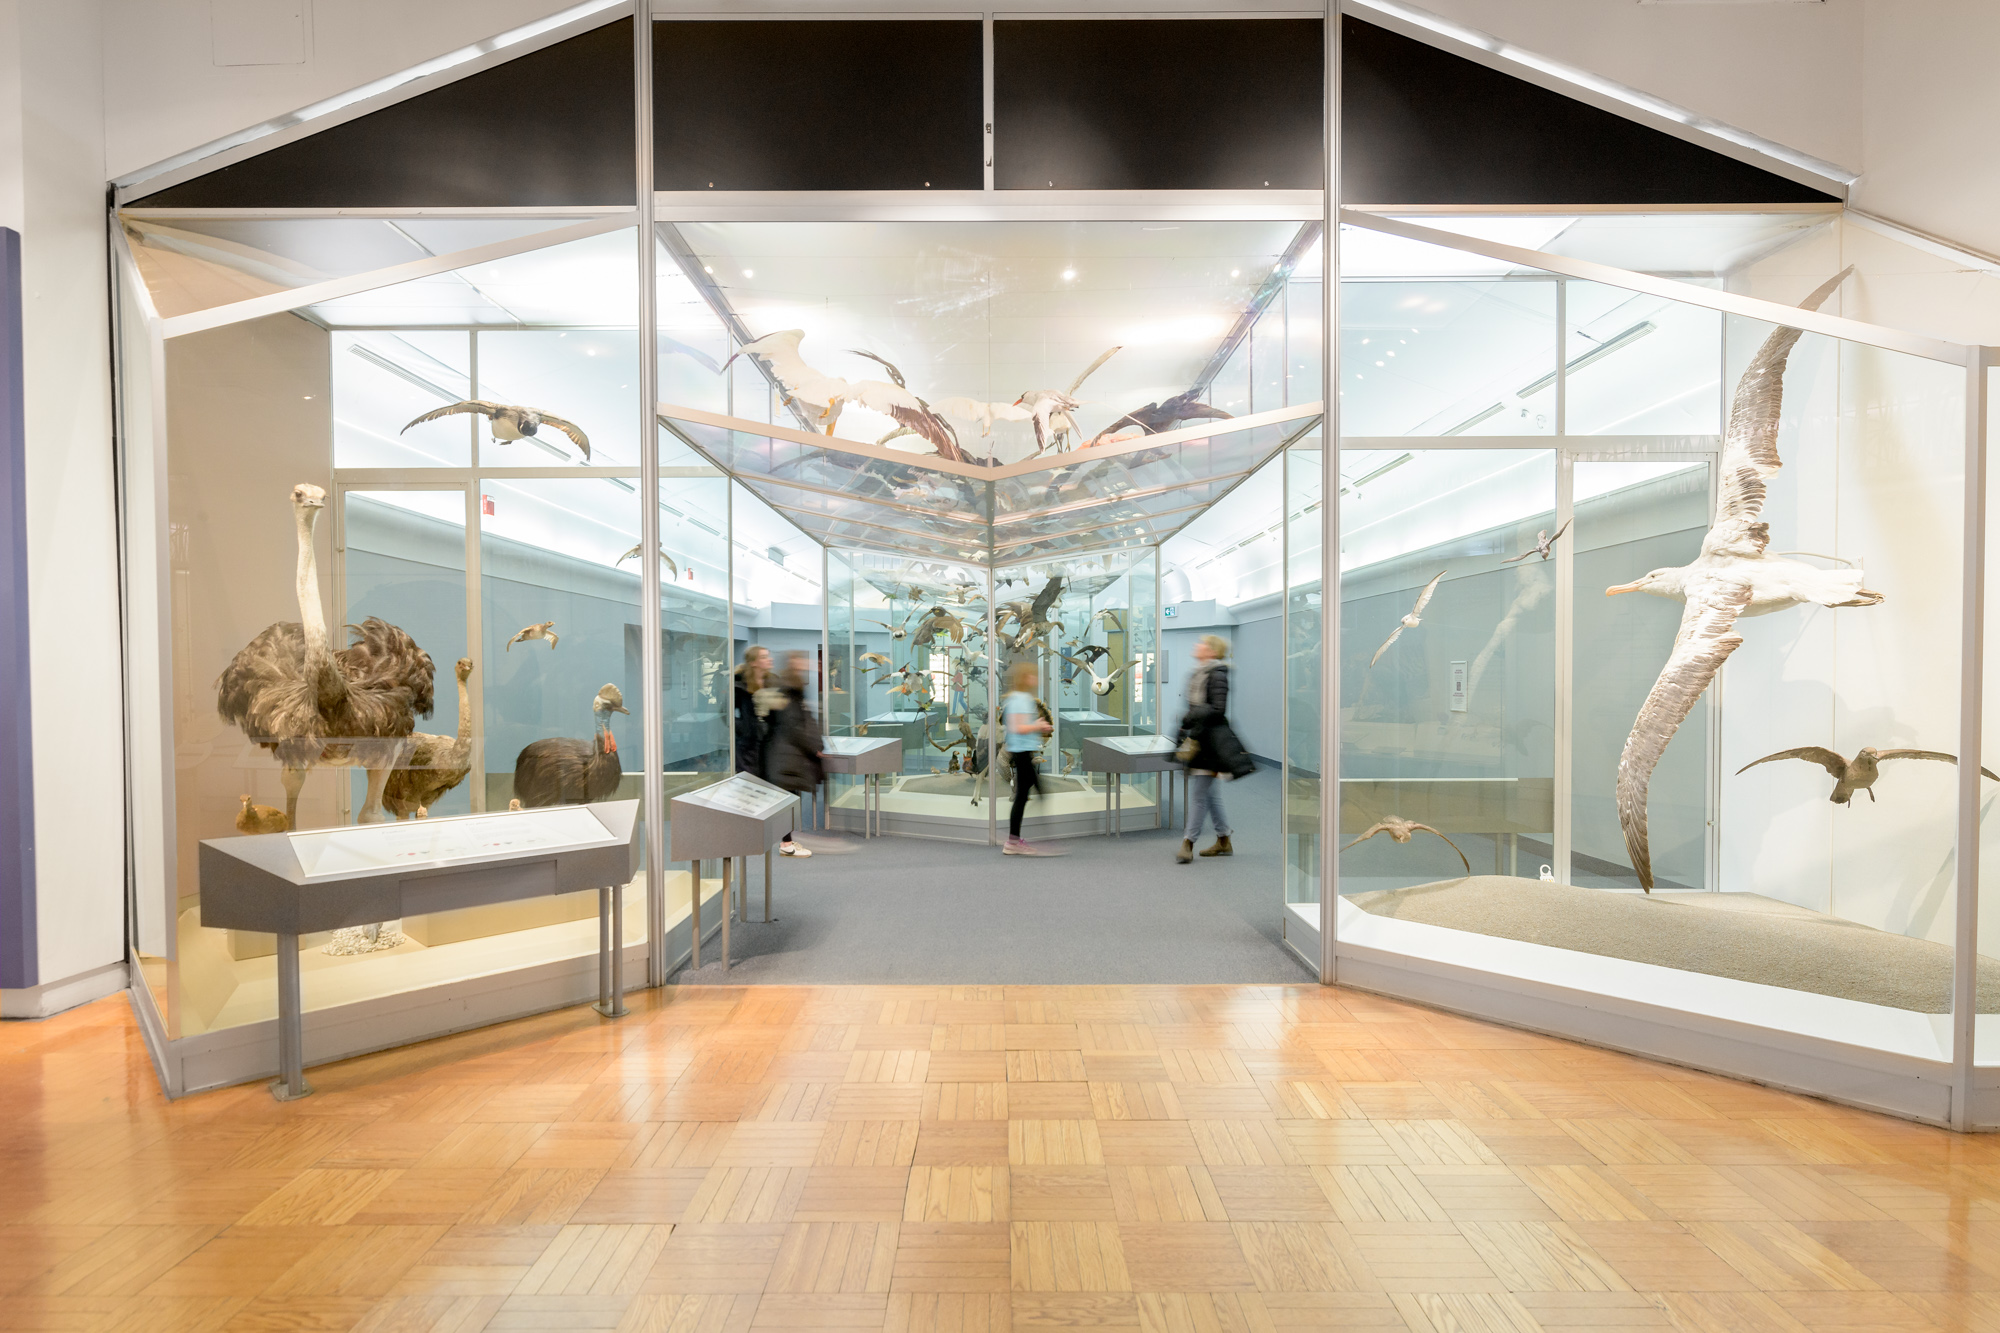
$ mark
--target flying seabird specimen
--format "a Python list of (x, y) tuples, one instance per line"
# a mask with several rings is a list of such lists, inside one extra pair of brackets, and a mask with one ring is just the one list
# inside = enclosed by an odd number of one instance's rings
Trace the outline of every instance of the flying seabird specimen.
[(503, 647), (503, 652), (510, 652), (514, 643), (535, 640), (546, 640), (553, 651), (557, 647), (559, 636), (552, 630), (555, 622), (552, 620), (525, 627), (516, 633)]
[[(1851, 761), (1826, 747), (1804, 746), (1775, 753), (1753, 761), (1737, 771), (1739, 775), (1751, 767), (1778, 760), (1799, 759), (1818, 764), (1834, 778), (1836, 784), (1829, 798), (1830, 802), (1850, 807), (1853, 796), (1859, 792), (1867, 792), (1872, 803), (1876, 799), (1873, 787), (1879, 776), (1879, 762), (1892, 759), (1917, 759), (1947, 762), (1956, 765), (1957, 757), (1947, 753), (1914, 749), (1879, 750), (1874, 747), (1862, 747)], [(1980, 771), (1987, 778), (2000, 780), (2000, 775), (1982, 767)]]
[(1371, 669), (1397, 640), (1406, 629), (1415, 628), (1421, 623), (1421, 615), (1432, 598), (1439, 583), (1448, 571), (1442, 571), (1429, 582), (1418, 596), (1412, 610), (1401, 619), (1398, 625), (1375, 653), (1369, 665)]
[(451, 415), (475, 413), (489, 418), (492, 439), (502, 445), (525, 438), (537, 438), (539, 428), (545, 425), (557, 429), (569, 437), (587, 460), (591, 453), (588, 436), (575, 424), (539, 410), (478, 400), (467, 400), (448, 405), (419, 416), (407, 424), (399, 434), (417, 425)]
[(905, 386), (900, 371), (881, 358), (865, 353), (858, 353), (887, 367), (894, 383), (871, 380), (852, 381), (823, 373), (804, 362), (797, 349), (806, 334), (801, 329), (778, 331), (742, 345), (723, 367), (746, 353), (763, 364), (776, 382), (784, 402), (813, 410), (826, 435), (833, 435), (844, 406), (854, 403), (887, 416), (932, 444), (940, 457), (959, 462), (970, 461), (958, 446), (956, 435), (948, 422)]
[[(643, 543), (639, 543), (620, 556), (615, 565), (621, 565), (627, 560), (635, 560), (639, 558), (643, 549)], [(663, 551), (660, 555), (661, 560), (667, 565), (674, 579), (678, 579), (678, 567), (675, 561)]]
[(389, 775), (406, 754), (417, 717), (432, 714), (434, 667), (431, 659), (406, 632), (373, 616), (348, 629), (354, 642), (335, 652), (322, 609), (313, 532), (326, 497), (322, 488), (304, 482), (293, 489), (291, 498), (298, 543), (296, 590), (300, 621), (272, 623), (237, 653), (216, 683), (218, 713), (278, 760), (286, 796), (286, 826), (297, 828), (297, 802), (308, 770), (316, 766), (355, 766), (368, 771), (367, 791), (356, 822), (380, 822), (382, 794)]
[(1409, 844), (1412, 840), (1414, 832), (1421, 831), (1429, 832), (1441, 838), (1459, 854), (1469, 876), (1469, 862), (1462, 851), (1443, 833), (1428, 825), (1394, 816), (1384, 816), (1355, 840), (1343, 847), (1343, 852), (1381, 833), (1387, 832), (1392, 840), (1400, 844)]
[(1092, 664), (1062, 653), (1063, 659), (1085, 669), (1090, 675), (1093, 695), (1106, 696), (1114, 687), (1120, 676), (1131, 667), (1138, 665), (1140, 659), (1135, 659), (1111, 672), (1109, 676), (1100, 676)]
[(1547, 530), (1538, 531), (1535, 546), (1519, 555), (1503, 561), (1500, 563), (1516, 563), (1538, 554), (1544, 562), (1550, 558), (1552, 546), (1566, 531), (1571, 522), (1566, 520), (1552, 536)]
[(1157, 434), (1173, 428), (1179, 421), (1203, 419), (1230, 419), (1232, 414), (1199, 401), (1199, 391), (1192, 390), (1160, 402), (1151, 403), (1124, 415), (1100, 432), (1090, 443), (1111, 443), (1113, 434), (1125, 427), (1132, 427), (1142, 434)]
[(870, 652), (861, 654), (857, 660), (865, 666), (877, 666), (888, 667), (891, 663), (891, 659), (883, 654)]
[[(1720, 489), (1715, 522), (1704, 537), (1698, 557), (1686, 567), (1656, 569), (1632, 583), (1607, 588), (1607, 596), (1636, 590), (1684, 601), (1684, 612), (1670, 656), (1643, 704), (1622, 751), (1616, 782), (1616, 803), (1627, 848), (1641, 886), (1649, 893), (1653, 883), (1646, 810), (1649, 779), (1677, 728), (1742, 639), (1735, 631), (1736, 620), (1809, 603), (1831, 607), (1868, 606), (1882, 602), (1882, 594), (1863, 588), (1859, 569), (1826, 570), (1767, 554), (1769, 527), (1762, 517), (1768, 481), (1782, 467), (1777, 446), (1785, 364), (1802, 331), (1780, 326), (1767, 337), (1737, 384), (1720, 460)], [(1842, 271), (1807, 297), (1801, 308), (1816, 309), (1852, 270)]]
[(1033, 422), (1037, 441), (1037, 455), (1050, 447), (1060, 452), (1078, 432), (1072, 413), (1084, 404), (1073, 396), (1084, 381), (1122, 348), (1121, 344), (1112, 347), (1100, 355), (1073, 380), (1067, 390), (1043, 389), (1029, 390), (1018, 397), (1013, 406), (1027, 409)]

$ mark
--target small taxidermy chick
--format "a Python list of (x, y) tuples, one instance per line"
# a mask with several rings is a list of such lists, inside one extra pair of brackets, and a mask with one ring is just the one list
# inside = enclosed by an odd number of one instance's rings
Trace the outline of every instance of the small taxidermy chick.
[(235, 827), (240, 833), (248, 835), (275, 833), (288, 831), (289, 825), (284, 812), (274, 807), (254, 804), (249, 794), (242, 794), (241, 799), (241, 808), (235, 820)]

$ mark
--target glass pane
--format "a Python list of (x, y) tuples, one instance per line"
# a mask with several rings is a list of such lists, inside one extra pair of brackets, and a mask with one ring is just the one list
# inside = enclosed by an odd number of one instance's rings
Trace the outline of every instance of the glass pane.
[(1718, 312), (1594, 283), (1566, 281), (1567, 430), (1569, 434), (1712, 435), (1719, 431), (1723, 403), (1721, 352), (1722, 318)]
[(1342, 431), (1347, 437), (1553, 434), (1554, 430), (1555, 282), (1539, 276), (1421, 281), (1343, 280), (1341, 300)]
[(435, 409), (472, 399), (471, 375), (472, 335), (463, 331), (339, 332), (330, 337), (333, 390), (337, 406), (334, 419), (335, 467), (343, 468), (466, 467), (484, 419), (468, 413), (426, 422), (418, 420)]
[[(1316, 959), (1320, 927), (1320, 834), (1322, 687), (1321, 664), (1323, 563), (1321, 496), (1324, 457), (1318, 432), (1286, 451), (1284, 505), (1286, 530), (1285, 613), (1286, 730), (1283, 827), (1285, 843), (1284, 924), (1288, 939)], [(1306, 927), (1304, 935), (1292, 935), (1294, 924)]]
[(734, 659), (729, 630), (727, 521), (729, 484), (723, 476), (663, 478), (660, 488), (662, 643), (662, 707), (660, 717), (669, 793), (704, 785), (713, 776), (731, 773), (731, 695), (729, 675)]
[[(514, 432), (500, 418), (482, 422), (480, 460), (483, 467), (548, 467), (583, 463), (611, 467), (638, 467), (637, 337), (629, 328), (612, 330), (593, 329), (481, 330), (474, 334), (478, 358), (477, 397), (492, 402), (533, 408), (545, 418), (527, 438), (505, 438)], [(572, 424), (583, 443), (562, 428), (558, 421)]]

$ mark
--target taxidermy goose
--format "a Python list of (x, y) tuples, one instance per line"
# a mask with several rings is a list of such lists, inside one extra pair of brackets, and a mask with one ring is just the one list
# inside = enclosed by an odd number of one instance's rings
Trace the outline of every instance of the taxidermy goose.
[(815, 410), (826, 435), (833, 435), (843, 408), (851, 402), (888, 416), (932, 444), (938, 455), (952, 461), (969, 461), (960, 449), (951, 425), (903, 385), (901, 372), (881, 358), (859, 352), (889, 369), (895, 383), (869, 380), (851, 381), (822, 373), (806, 363), (797, 351), (806, 333), (801, 329), (778, 331), (742, 345), (724, 364), (724, 370), (739, 356), (749, 355), (766, 366), (784, 401)]
[(429, 807), (465, 780), (471, 768), (472, 713), (467, 682), (473, 670), (473, 660), (461, 657), (455, 664), (458, 698), (458, 728), (456, 738), (415, 732), (409, 753), (389, 777), (384, 790), (384, 806), (398, 818), (427, 818)]
[(1385, 816), (1352, 842), (1340, 849), (1345, 851), (1381, 833), (1388, 833), (1394, 842), (1401, 844), (1411, 844), (1414, 832), (1420, 831), (1429, 832), (1445, 841), (1459, 855), (1469, 876), (1469, 862), (1462, 851), (1443, 833), (1428, 825), (1394, 816)]
[(1078, 432), (1072, 413), (1084, 404), (1073, 396), (1084, 381), (1122, 348), (1119, 344), (1102, 353), (1073, 380), (1067, 390), (1043, 389), (1027, 391), (1015, 400), (1014, 407), (1026, 409), (1033, 423), (1037, 441), (1037, 454), (1052, 447), (1061, 452)]
[(1114, 670), (1107, 677), (1098, 674), (1093, 664), (1062, 653), (1064, 660), (1084, 669), (1091, 676), (1091, 689), (1093, 694), (1101, 697), (1109, 694), (1119, 678), (1125, 671), (1138, 664), (1141, 659), (1136, 659)]
[[(1686, 567), (1655, 569), (1637, 581), (1607, 588), (1607, 596), (1636, 590), (1685, 602), (1684, 612), (1670, 656), (1640, 710), (1622, 751), (1616, 782), (1616, 803), (1627, 848), (1642, 888), (1649, 892), (1653, 883), (1646, 810), (1649, 779), (1676, 730), (1742, 639), (1734, 630), (1737, 619), (1812, 604), (1834, 607), (1869, 606), (1883, 601), (1882, 594), (1864, 588), (1860, 569), (1825, 570), (1767, 554), (1769, 527), (1762, 517), (1768, 481), (1781, 467), (1777, 443), (1785, 368), (1801, 330), (1781, 326), (1770, 334), (1750, 362), (1736, 388), (1720, 461), (1720, 491), (1715, 522), (1703, 539), (1699, 556)], [(1817, 309), (1852, 269), (1845, 269), (1806, 298), (1802, 309)]]
[(404, 631), (373, 616), (348, 629), (354, 641), (340, 652), (332, 650), (320, 599), (314, 544), (315, 521), (326, 500), (323, 489), (300, 483), (291, 496), (298, 542), (296, 592), (300, 621), (272, 623), (238, 653), (216, 682), (218, 714), (278, 759), (286, 795), (286, 826), (297, 827), (297, 801), (308, 770), (315, 766), (356, 766), (368, 770), (368, 787), (357, 822), (380, 822), (385, 783), (408, 749), (416, 719), (433, 711), (433, 660)]
[(616, 793), (622, 774), (617, 745), (596, 699), (592, 709), (598, 716), (592, 739), (550, 738), (530, 742), (517, 756), (513, 785), (517, 801), (529, 808), (605, 801)]
[[(627, 560), (636, 560), (641, 556), (643, 549), (643, 543), (639, 543), (620, 556), (614, 567), (620, 566)], [(678, 579), (678, 567), (675, 561), (662, 550), (659, 558), (666, 564), (673, 578)]]
[[(1957, 757), (1947, 753), (1913, 749), (1878, 750), (1874, 747), (1863, 747), (1851, 761), (1834, 751), (1819, 746), (1806, 746), (1775, 753), (1753, 761), (1737, 771), (1739, 775), (1752, 767), (1779, 760), (1800, 759), (1820, 765), (1835, 779), (1835, 786), (1828, 800), (1851, 808), (1852, 797), (1859, 792), (1867, 792), (1872, 803), (1876, 799), (1873, 787), (1879, 776), (1879, 764), (1883, 761), (1903, 758), (1941, 761), (1956, 765)], [(1999, 781), (2000, 775), (1982, 767), (1981, 775)]]
[(1416, 628), (1421, 622), (1421, 615), (1434, 595), (1439, 583), (1448, 571), (1442, 571), (1426, 585), (1417, 598), (1413, 609), (1402, 618), (1397, 626), (1376, 651), (1369, 664), (1371, 669), (1407, 629)]
[(541, 426), (549, 426), (567, 435), (587, 461), (591, 453), (588, 437), (578, 426), (562, 418), (534, 409), (479, 400), (467, 400), (448, 405), (419, 416), (407, 424), (399, 434), (404, 433), (413, 426), (456, 414), (478, 414), (488, 418), (493, 441), (502, 445), (522, 439), (535, 439)]

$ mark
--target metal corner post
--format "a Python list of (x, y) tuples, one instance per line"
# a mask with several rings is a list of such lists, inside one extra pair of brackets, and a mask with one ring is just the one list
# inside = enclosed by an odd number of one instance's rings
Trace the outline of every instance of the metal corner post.
[(1952, 1129), (1964, 1131), (1974, 1128), (1972, 1101), (1976, 1060), (1980, 828), (1979, 821), (1981, 767), (1983, 760), (1983, 669), (1986, 464), (1989, 371), (1996, 349), (1969, 348), (1966, 366), (1960, 683), (1959, 756), (1956, 798), (1956, 900), (1952, 1007), (1953, 1061)]
[(1340, 614), (1339, 431), (1339, 263), (1341, 36), (1341, 12), (1337, 2), (1326, 5), (1324, 45), (1322, 296), (1321, 335), (1321, 643), (1320, 788), (1319, 792), (1320, 982), (1331, 985), (1337, 981), (1340, 696), (1339, 647)]
[[(653, 41), (650, 0), (634, 0), (633, 47), (635, 119), (635, 179), (637, 216), (639, 397), (640, 401), (640, 541), (647, 558), (642, 558), (640, 608), (643, 741), (642, 813), (645, 827), (645, 872), (647, 914), (647, 985), (658, 986), (666, 982), (665, 826), (660, 551), (660, 470), (657, 413), (657, 243), (654, 236), (653, 87)], [(622, 952), (622, 938), (612, 946)]]

